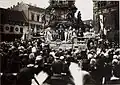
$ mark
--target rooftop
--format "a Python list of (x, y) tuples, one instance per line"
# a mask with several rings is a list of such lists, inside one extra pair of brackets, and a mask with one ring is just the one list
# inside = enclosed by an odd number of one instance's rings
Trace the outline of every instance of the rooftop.
[(0, 8), (2, 18), (1, 16), (1, 20), (4, 25), (5, 24), (9, 23), (9, 21), (23, 22), (27, 22), (27, 21), (26, 17), (25, 17), (23, 12), (21, 11), (22, 12), (18, 11), (15, 11), (13, 10)]
[(42, 8), (30, 5), (31, 4), (26, 4), (28, 5), (30, 10), (33, 10), (39, 12), (44, 12), (45, 10), (46, 9)]

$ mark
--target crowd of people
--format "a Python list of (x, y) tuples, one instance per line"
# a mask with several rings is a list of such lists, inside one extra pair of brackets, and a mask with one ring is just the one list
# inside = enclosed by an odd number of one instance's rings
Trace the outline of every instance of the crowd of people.
[[(95, 40), (89, 39), (87, 45), (87, 49), (83, 50), (77, 49), (72, 48), (63, 50), (61, 49), (57, 50), (53, 49), (50, 48), (50, 45), (45, 43), (45, 40), (39, 39), (34, 39), (32, 40), (17, 40), (10, 42), (1, 42), (0, 45), (1, 66), (1, 72), (2, 78), (1, 76), (2, 81), (2, 85), (31, 85), (30, 79), (32, 79), (35, 73), (37, 74), (42, 70), (43, 70), (48, 73), (48, 75), (60, 74), (61, 73), (66, 73), (70, 75), (69, 68), (71, 62), (73, 62), (77, 63), (80, 67), (81, 69), (86, 71), (90, 74), (92, 79), (94, 80), (94, 84), (91, 85), (98, 85), (114, 83), (119, 83), (120, 85), (120, 53), (119, 55), (120, 49), (118, 48), (113, 48), (109, 42), (108, 41), (93, 39)], [(30, 71), (27, 71), (27, 69), (25, 69), (29, 67), (33, 67), (37, 69), (36, 70), (30, 69)], [(10, 73), (16, 73), (17, 78), (11, 77), (14, 74), (8, 74)], [(19, 75), (21, 72), (25, 72), (26, 71), (27, 73)], [(73, 85), (74, 85), (73, 82), (70, 83)], [(26, 75), (29, 77), (24, 76), (22, 75)], [(31, 74), (32, 76), (29, 75)], [(52, 67), (52, 71), (51, 69)]]
[(61, 24), (57, 27), (56, 28), (55, 30), (51, 29), (51, 27), (49, 27), (45, 30), (44, 34), (46, 41), (51, 42), (52, 41), (56, 41), (58, 39), (62, 41), (69, 42), (71, 42), (73, 37), (79, 37), (88, 36), (86, 35), (90, 34), (90, 28), (88, 28), (84, 33), (82, 29), (83, 28), (79, 28), (78, 30), (71, 26), (67, 27), (63, 27), (65, 26)]

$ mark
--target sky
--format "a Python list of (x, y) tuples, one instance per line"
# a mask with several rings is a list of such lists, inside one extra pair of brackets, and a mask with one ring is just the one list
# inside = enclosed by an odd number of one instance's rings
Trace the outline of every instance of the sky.
[[(74, 0), (76, 1), (75, 4), (75, 5), (78, 9), (76, 13), (77, 16), (77, 12), (80, 11), (81, 11), (81, 14), (82, 20), (86, 20), (93, 19), (93, 4), (92, 0)], [(17, 4), (17, 2), (22, 2), (23, 1), (25, 3), (35, 5), (35, 3), (37, 7), (45, 8), (49, 6), (49, 0), (0, 0), (0, 8), (8, 8), (12, 6)]]

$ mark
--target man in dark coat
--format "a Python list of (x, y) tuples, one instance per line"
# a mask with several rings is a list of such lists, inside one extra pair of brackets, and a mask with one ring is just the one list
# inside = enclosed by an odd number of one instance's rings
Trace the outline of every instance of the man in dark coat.
[(18, 73), (16, 85), (31, 85), (32, 81), (31, 83), (31, 79), (33, 79), (34, 78), (35, 68), (31, 67), (26, 67), (22, 69), (21, 68), (19, 75)]
[(49, 76), (45, 81), (44, 84), (47, 85), (45, 84), (56, 85), (70, 85), (68, 84), (73, 85), (74, 85), (74, 83), (70, 74), (69, 69), (69, 65), (68, 64), (64, 62), (63, 56), (59, 56), (61, 57), (56, 57), (55, 62), (54, 60), (51, 66), (51, 68), (53, 75)]
[[(43, 67), (44, 67), (42, 58), (38, 59), (40, 60), (36, 60), (36, 64), (38, 64), (34, 66), (34, 64), (28, 64), (27, 67), (22, 68), (18, 74), (17, 77), (16, 85), (31, 85), (32, 81), (30, 80), (34, 79), (38, 85), (39, 85), (38, 81), (36, 81), (36, 77), (35, 79), (34, 74), (38, 74), (42, 69), (43, 71)], [(36, 66), (37, 66), (37, 67), (36, 68)]]

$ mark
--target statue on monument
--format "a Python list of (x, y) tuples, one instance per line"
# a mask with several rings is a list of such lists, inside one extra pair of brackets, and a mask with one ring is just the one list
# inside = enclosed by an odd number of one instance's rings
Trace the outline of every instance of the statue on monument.
[(72, 11), (70, 10), (69, 10), (67, 15), (67, 19), (70, 20), (74, 17), (74, 15)]
[(82, 30), (83, 32), (84, 30), (84, 24), (82, 20), (81, 19), (81, 13), (82, 12), (78, 11), (77, 18), (77, 29), (81, 28)]
[(81, 20), (81, 12), (79, 10), (77, 16), (78, 20)]
[(50, 14), (51, 15), (50, 20), (50, 21), (55, 19), (56, 15), (55, 17), (55, 9), (53, 7)]
[(67, 12), (67, 17), (68, 21), (72, 22), (73, 24), (76, 23), (76, 18), (75, 20), (74, 12), (73, 11), (69, 9), (68, 14)]

